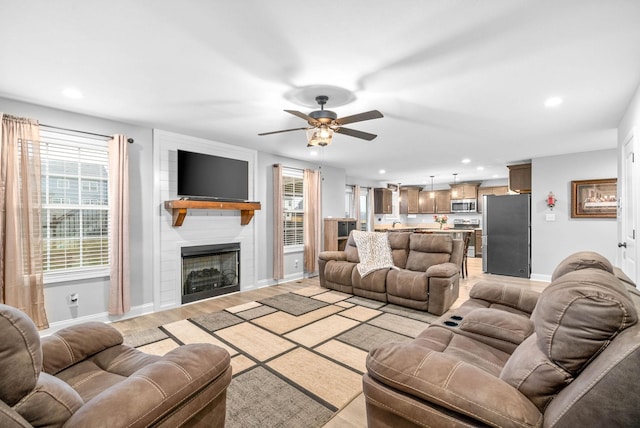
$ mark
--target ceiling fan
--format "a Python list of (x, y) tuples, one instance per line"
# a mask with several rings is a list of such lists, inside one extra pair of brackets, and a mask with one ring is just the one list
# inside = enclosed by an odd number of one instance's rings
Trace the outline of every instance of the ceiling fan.
[(384, 117), (379, 111), (373, 110), (337, 119), (337, 115), (334, 111), (324, 110), (324, 106), (328, 100), (328, 96), (320, 95), (315, 98), (321, 109), (310, 113), (308, 115), (298, 111), (290, 110), (283, 110), (286, 112), (294, 115), (306, 120), (310, 127), (295, 128), (291, 129), (262, 133), (258, 134), (260, 136), (299, 130), (306, 130), (308, 133), (308, 146), (325, 146), (331, 143), (334, 132), (371, 141), (378, 135), (343, 127), (346, 124)]

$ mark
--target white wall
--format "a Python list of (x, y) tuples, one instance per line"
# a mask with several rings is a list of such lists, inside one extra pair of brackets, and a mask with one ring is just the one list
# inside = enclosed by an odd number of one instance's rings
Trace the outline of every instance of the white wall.
[[(571, 180), (611, 178), (617, 177), (617, 153), (615, 149), (557, 156), (536, 158), (532, 160), (532, 207), (531, 211), (532, 221), (532, 279), (549, 280), (552, 273), (559, 262), (571, 253), (583, 250), (598, 252), (613, 262), (616, 260), (617, 244), (617, 219), (601, 219), (571, 218)], [(553, 210), (548, 209), (545, 201), (550, 190), (557, 197), (557, 203)], [(555, 214), (555, 221), (547, 221), (545, 216), (549, 213)]]
[[(180, 306), (182, 297), (182, 275), (181, 252), (182, 247), (236, 243), (240, 245), (240, 290), (244, 291), (256, 288), (257, 231), (254, 219), (246, 225), (240, 224), (240, 212), (236, 210), (189, 210), (182, 226), (177, 227), (172, 225), (172, 212), (164, 208), (164, 201), (177, 199), (177, 150), (184, 150), (242, 160), (248, 162), (248, 198), (252, 201), (256, 200), (255, 184), (256, 180), (255, 173), (257, 161), (257, 152), (246, 148), (159, 130), (154, 130), (154, 158), (155, 184), (153, 205), (158, 208), (154, 212), (154, 243), (151, 247), (154, 253), (154, 307), (156, 311)], [(258, 210), (255, 216), (260, 216), (262, 210)]]
[[(306, 162), (299, 160), (258, 152), (258, 170), (257, 174), (260, 179), (257, 186), (257, 190), (262, 202), (262, 214), (257, 218), (258, 236), (258, 242), (268, 243), (260, 248), (260, 256), (258, 260), (258, 286), (273, 285), (273, 250), (272, 246), (273, 238), (273, 206), (272, 202), (273, 186), (273, 165), (279, 163), (286, 167), (305, 169), (318, 169), (319, 165), (313, 162)], [(343, 169), (322, 166), (322, 219), (329, 216), (336, 217), (343, 217), (344, 211), (345, 173)], [(303, 278), (303, 252), (291, 252), (285, 254), (285, 280)], [(298, 260), (297, 267), (295, 261)]]
[[(136, 141), (130, 145), (130, 165), (129, 169), (131, 198), (130, 202), (131, 212), (136, 214), (131, 216), (131, 267), (131, 293), (132, 315), (143, 312), (146, 303), (151, 302), (153, 293), (152, 266), (152, 232), (150, 219), (152, 215), (152, 129), (69, 112), (11, 100), (0, 98), (0, 111), (10, 115), (27, 117), (36, 119), (42, 124), (108, 135), (124, 134)], [(96, 316), (107, 319), (107, 306), (109, 279), (105, 277), (88, 280), (68, 282), (61, 282), (45, 285), (45, 299), (47, 315), (51, 325), (68, 321), (90, 319)], [(72, 293), (79, 293), (79, 306), (71, 309), (67, 303), (67, 296)]]
[[(43, 124), (109, 135), (120, 133), (135, 139), (135, 143), (130, 146), (131, 250), (131, 295), (132, 311), (123, 318), (153, 311), (155, 297), (158, 293), (158, 285), (154, 278), (154, 232), (152, 219), (160, 213), (164, 215), (163, 208), (154, 204), (153, 129), (7, 99), (0, 98), (0, 112), (37, 119)], [(71, 324), (88, 320), (114, 320), (119, 318), (107, 316), (107, 306), (109, 279), (105, 277), (88, 280), (45, 284), (45, 297), (47, 314), (53, 330)], [(306, 162), (262, 153), (258, 153), (256, 176), (255, 199), (262, 203), (262, 210), (254, 216), (257, 240), (256, 286), (272, 285), (272, 206), (270, 202), (272, 193), (272, 177), (271, 164), (277, 163), (296, 168), (318, 168), (318, 163)], [(342, 216), (344, 207), (345, 170), (323, 166), (323, 216)], [(293, 261), (296, 257), (300, 260), (298, 269), (293, 268), (293, 263), (287, 263), (285, 272), (288, 277), (302, 277), (302, 254), (294, 254), (289, 257)], [(67, 296), (74, 292), (80, 294), (80, 303), (77, 309), (68, 308)]]

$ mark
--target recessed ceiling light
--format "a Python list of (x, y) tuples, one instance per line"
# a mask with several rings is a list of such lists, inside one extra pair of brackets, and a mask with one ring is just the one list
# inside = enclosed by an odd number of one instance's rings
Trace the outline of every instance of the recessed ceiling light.
[(484, 167), (483, 166), (479, 166), (476, 168), (479, 172), (480, 171), (484, 170)]
[(310, 156), (317, 156), (318, 154), (318, 152), (314, 150), (315, 151), (310, 151)]
[(79, 99), (83, 98), (83, 95), (81, 91), (75, 88), (70, 87), (63, 89), (62, 94), (65, 96), (72, 99)]
[(546, 108), (547, 107), (550, 108), (559, 106), (560, 105), (563, 103), (563, 99), (559, 97), (555, 96), (556, 97), (551, 97), (546, 100), (544, 104)]
[(498, 174), (494, 174), (493, 173), (492, 178), (499, 178), (499, 175)]
[(463, 164), (467, 164), (471, 162), (471, 160), (467, 158), (465, 158), (461, 161)]
[(379, 174), (384, 174), (387, 172), (385, 171), (387, 170), (381, 169), (379, 170)]

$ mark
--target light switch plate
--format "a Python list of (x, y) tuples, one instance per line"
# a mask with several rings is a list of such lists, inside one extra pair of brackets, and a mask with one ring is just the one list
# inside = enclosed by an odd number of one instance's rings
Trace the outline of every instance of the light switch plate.
[(547, 213), (546, 216), (546, 221), (555, 221), (556, 219), (555, 213)]

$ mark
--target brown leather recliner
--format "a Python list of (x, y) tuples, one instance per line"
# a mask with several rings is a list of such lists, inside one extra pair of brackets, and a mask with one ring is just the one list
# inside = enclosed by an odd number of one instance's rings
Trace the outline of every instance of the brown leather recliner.
[[(371, 350), (367, 359), (367, 372), (362, 379), (369, 427), (435, 427), (481, 426), (520, 427), (635, 426), (640, 417), (640, 382), (640, 325), (637, 321), (640, 297), (636, 289), (621, 281), (607, 260), (588, 253), (580, 253), (564, 260), (552, 275), (553, 282), (538, 296), (505, 289), (488, 283), (480, 284), (470, 303), (446, 315), (410, 342), (385, 344)], [(527, 313), (535, 301), (530, 318)]]
[(106, 324), (92, 322), (66, 328), (41, 339), (33, 323), (23, 312), (6, 305), (0, 305), (0, 426), (5, 427), (103, 427), (190, 426), (223, 427), (226, 413), (226, 391), (231, 379), (230, 355), (225, 349), (209, 344), (193, 344), (180, 347), (162, 357), (147, 354), (123, 344), (122, 335), (114, 328)]

